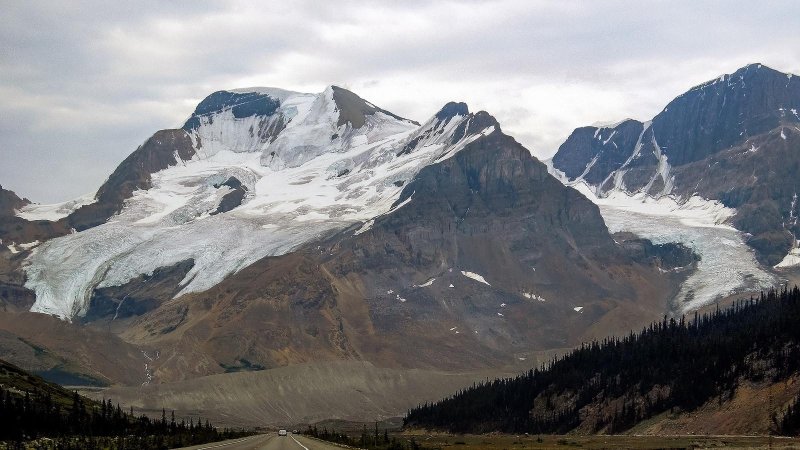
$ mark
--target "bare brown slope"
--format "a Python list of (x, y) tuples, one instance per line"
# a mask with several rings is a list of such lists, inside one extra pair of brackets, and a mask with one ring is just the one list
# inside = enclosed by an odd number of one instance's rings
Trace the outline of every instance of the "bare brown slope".
[(500, 373), (496, 371), (455, 374), (437, 371), (378, 368), (367, 362), (337, 361), (298, 365), (256, 372), (215, 375), (181, 382), (156, 385), (112, 388), (108, 390), (87, 392), (92, 397), (113, 399), (138, 410), (160, 415), (161, 408), (174, 409), (179, 417), (201, 416), (223, 426), (276, 426), (297, 423), (312, 423), (329, 419), (339, 419), (365, 422), (403, 415), (408, 409), (422, 402), (430, 401)]
[(629, 434), (667, 435), (769, 435), (774, 429), (771, 419), (773, 413), (782, 414), (800, 393), (800, 383), (797, 377), (775, 383), (758, 383), (746, 382), (738, 387), (731, 398), (714, 399), (692, 412), (673, 415), (666, 413), (644, 422), (630, 430)]
[[(276, 367), (313, 361), (347, 359), (372, 361), (379, 366), (459, 370), (510, 366), (540, 351), (573, 346), (590, 337), (629, 330), (660, 316), (676, 279), (630, 257), (610, 238), (596, 206), (575, 191), (560, 184), (524, 148), (499, 130), (499, 125), (486, 113), (477, 113), (469, 123), (478, 130), (496, 125), (496, 132), (479, 139), (453, 157), (423, 170), (407, 187), (400, 201), (409, 202), (377, 220), (371, 229), (355, 236), (352, 229), (289, 255), (264, 259), (206, 292), (184, 296), (140, 317), (123, 335), (127, 340), (161, 349), (161, 359), (155, 363), (157, 381), (167, 381), (233, 370)], [(482, 274), (488, 285), (462, 275), (462, 271)]]
[(332, 96), (339, 113), (338, 126), (348, 123), (354, 128), (361, 128), (366, 122), (366, 116), (373, 115), (378, 112), (385, 114), (396, 119), (410, 122), (419, 125), (418, 123), (401, 117), (371, 104), (367, 102), (354, 93), (346, 89), (336, 86), (332, 86)]
[(147, 379), (145, 368), (147, 361), (142, 352), (145, 348), (138, 347), (125, 342), (111, 333), (79, 326), (43, 314), (15, 311), (7, 307), (0, 312), (0, 358), (8, 361), (26, 370), (42, 375), (47, 379), (68, 384), (76, 383), (105, 384), (139, 384)]

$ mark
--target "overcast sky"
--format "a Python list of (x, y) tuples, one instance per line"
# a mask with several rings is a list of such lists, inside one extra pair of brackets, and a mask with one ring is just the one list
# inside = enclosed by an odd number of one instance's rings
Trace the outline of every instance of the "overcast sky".
[(627, 117), (650, 119), (671, 99), (694, 85), (755, 61), (785, 72), (800, 74), (800, 2), (796, 1), (585, 1), (581, 2), (517, 0), (499, 1), (308, 1), (248, 2), (234, 1), (142, 2), (0, 0), (0, 185), (42, 203), (66, 200), (96, 190), (120, 161), (157, 130), (180, 126), (203, 97), (216, 90), (252, 86), (271, 86), (316, 93), (333, 83), (346, 87), (383, 108), (423, 122), (449, 100), (466, 101), (474, 112), (483, 108), (498, 118), (503, 129), (541, 157), (549, 157), (574, 128), (600, 121), (614, 121)]

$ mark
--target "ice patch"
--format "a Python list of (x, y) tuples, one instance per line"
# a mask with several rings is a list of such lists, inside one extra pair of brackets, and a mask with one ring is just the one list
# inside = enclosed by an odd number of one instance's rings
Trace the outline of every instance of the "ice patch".
[(578, 307), (574, 307), (573, 309), (575, 312), (582, 313), (582, 310), (585, 308), (581, 306)]
[(477, 281), (487, 285), (491, 286), (485, 279), (484, 277), (476, 273), (468, 271), (461, 271), (461, 274), (466, 277)]
[(792, 267), (800, 265), (800, 241), (795, 241), (795, 245), (779, 263), (774, 266), (775, 268), (779, 269)]
[(61, 203), (41, 205), (42, 204), (29, 204), (14, 213), (19, 217), (29, 221), (43, 220), (50, 221), (57, 221), (67, 216), (79, 208), (96, 202), (96, 200), (93, 194), (86, 194), (76, 199)]
[(619, 191), (613, 191), (604, 197), (598, 197), (592, 188), (582, 181), (571, 185), (601, 208), (606, 207), (621, 211), (651, 216), (677, 219), (684, 225), (694, 227), (734, 228), (724, 223), (736, 213), (735, 209), (726, 207), (718, 201), (708, 200), (698, 196), (692, 196), (688, 200), (680, 202), (673, 197), (667, 196), (656, 198), (643, 193), (629, 194)]
[(29, 250), (39, 245), (41, 241), (36, 240), (35, 241), (28, 243), (18, 244), (18, 247), (24, 250)]
[(598, 205), (610, 232), (628, 231), (659, 244), (679, 242), (693, 249), (701, 258), (696, 269), (683, 284), (674, 301), (674, 307), (684, 313), (711, 303), (718, 298), (750, 290), (766, 289), (774, 285), (775, 279), (773, 275), (763, 270), (756, 260), (753, 252), (745, 243), (741, 233), (725, 222), (736, 213), (734, 209), (728, 208), (718, 202), (694, 196), (682, 203), (671, 197), (652, 198), (643, 194), (629, 195), (622, 192), (612, 192), (608, 197), (599, 198), (581, 182), (573, 186)]
[(371, 220), (366, 221), (359, 229), (354, 232), (354, 235), (359, 235), (371, 229), (374, 224), (374, 219), (369, 219)]
[(17, 254), (23, 251), (27, 251), (32, 249), (40, 245), (40, 241), (36, 240), (32, 242), (20, 244), (12, 243), (6, 246), (12, 254)]
[(526, 299), (535, 300), (541, 302), (546, 302), (545, 298), (534, 293), (527, 292), (523, 292), (522, 294)]
[(437, 278), (432, 278), (420, 285), (416, 286), (417, 287), (427, 287), (431, 286), (436, 279)]

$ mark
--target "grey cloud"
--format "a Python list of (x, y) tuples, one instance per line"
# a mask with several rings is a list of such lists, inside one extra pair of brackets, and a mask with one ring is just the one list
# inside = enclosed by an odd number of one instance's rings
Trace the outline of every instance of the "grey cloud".
[(796, 31), (800, 22), (800, 4), (788, 0), (759, 4), (742, 1), (558, 1), (500, 0), (496, 1), (252, 2), (231, 0), (170, 2), (146, 1), (112, 5), (101, 1), (65, 2), (5, 2), (0, 26), (0, 183), (38, 201), (61, 201), (94, 190), (127, 154), (156, 130), (179, 125), (205, 95), (219, 89), (261, 84), (317, 93), (327, 84), (344, 84), (389, 111), (423, 121), (449, 100), (467, 101), (472, 109), (485, 109), (496, 115), (504, 129), (539, 155), (549, 156), (572, 129), (595, 121), (651, 117), (673, 97), (693, 85), (756, 60), (795, 74), (800, 71), (800, 43)]

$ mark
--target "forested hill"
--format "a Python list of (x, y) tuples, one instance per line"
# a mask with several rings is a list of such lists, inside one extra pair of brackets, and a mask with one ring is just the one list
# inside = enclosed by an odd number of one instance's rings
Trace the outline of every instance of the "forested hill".
[[(474, 386), (437, 403), (424, 405), (410, 411), (404, 421), (407, 427), (448, 430), (454, 432), (565, 433), (574, 430), (589, 433), (621, 433), (647, 419), (668, 411), (675, 415), (695, 410), (712, 400), (721, 404), (733, 398), (738, 387), (744, 385), (768, 385), (797, 376), (800, 369), (800, 290), (795, 289), (763, 294), (759, 298), (740, 301), (728, 309), (707, 315), (659, 321), (639, 332), (620, 339), (614, 338), (585, 345), (544, 367), (510, 379), (501, 379)], [(771, 432), (797, 435), (799, 410), (796, 398), (771, 405)]]
[(0, 359), (0, 444), (0, 448), (5, 448), (4, 443), (11, 443), (10, 448), (73, 449), (120, 449), (124, 448), (149, 449), (171, 448), (210, 442), (243, 435), (241, 431), (217, 430), (208, 422), (175, 420), (174, 413), (168, 418), (165, 410), (160, 420), (134, 414), (132, 409), (127, 411), (109, 400), (100, 402), (93, 401), (29, 373)]

